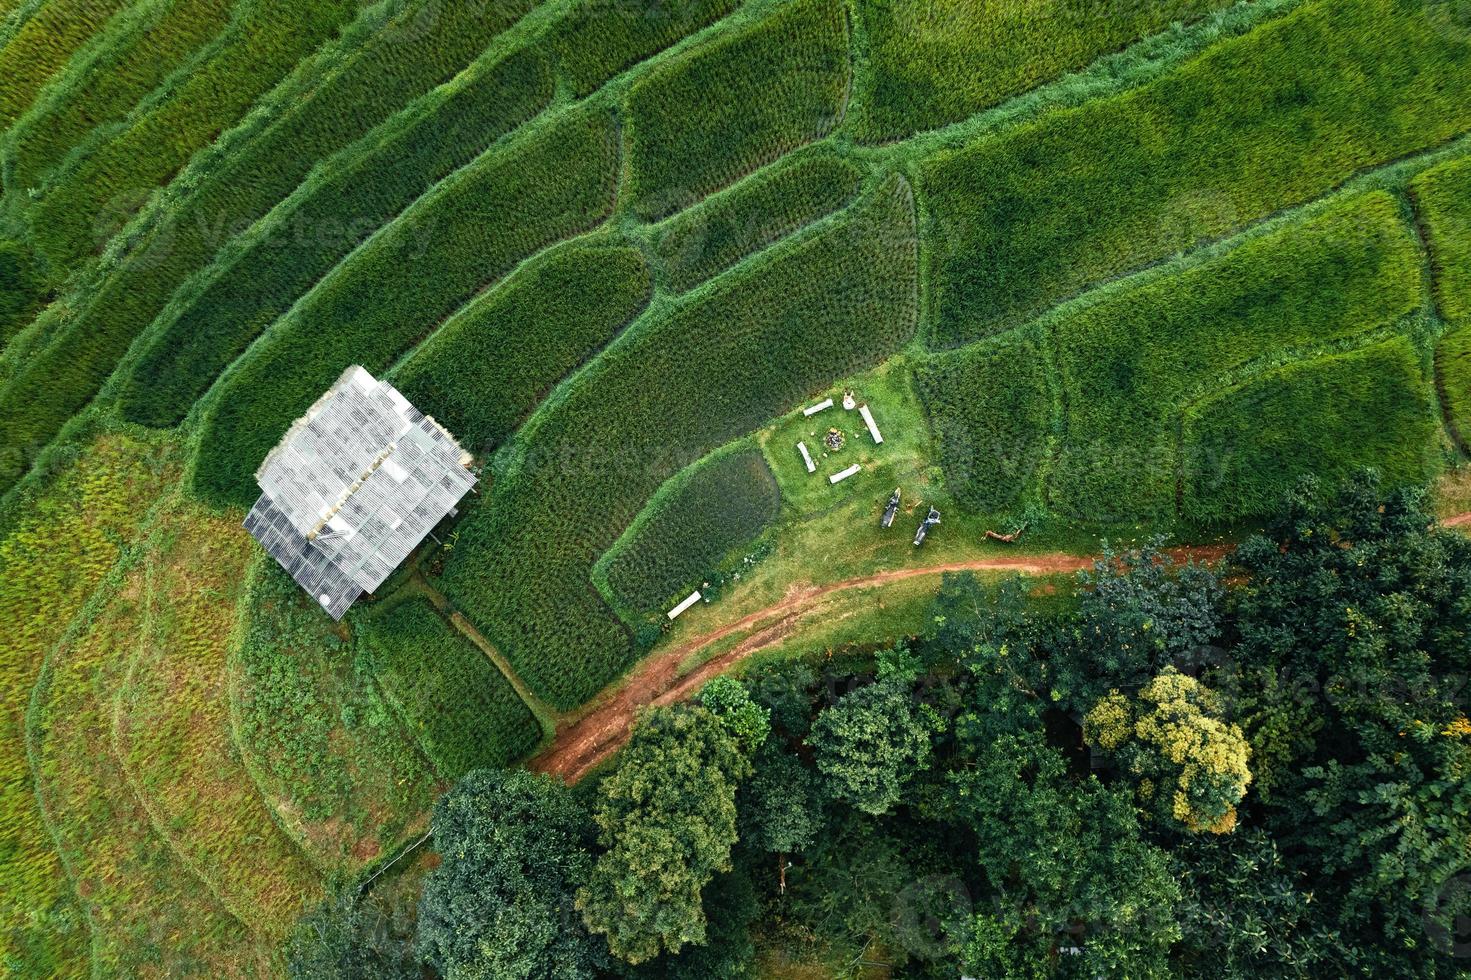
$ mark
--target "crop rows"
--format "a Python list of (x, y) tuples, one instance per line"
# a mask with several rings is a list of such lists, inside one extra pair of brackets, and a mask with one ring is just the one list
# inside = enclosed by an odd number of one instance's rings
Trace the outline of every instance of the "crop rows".
[(31, 505), (0, 543), (0, 614), (5, 624), (5, 642), (0, 645), (0, 842), (0, 881), (0, 961), (22, 975), (70, 974), (85, 971), (86, 937), (63, 871), (36, 806), (24, 741), (24, 716), (29, 696), (47, 654), (119, 557), (122, 545), (135, 538), (142, 515), (166, 478), (149, 466), (147, 444), (108, 436), (88, 451)]
[(1098, 520), (1168, 516), (1174, 511), (1176, 421), (1178, 413), (1197, 391), (1252, 363), (1391, 325), (1420, 306), (1422, 282), (1414, 242), (1390, 194), (1375, 192), (1351, 198), (1312, 218), (1297, 221), (1180, 271), (1121, 286), (1077, 312), (1065, 311), (1052, 322), (1065, 412), (1061, 448), (1050, 478), (1052, 499), (1068, 512)]
[(497, 139), (538, 113), (551, 100), (553, 80), (547, 63), (534, 53), (515, 53), (476, 74), (464, 84), (440, 89), (419, 104), (380, 140), (359, 144), (362, 153), (344, 153), (313, 176), (210, 268), (211, 280), (197, 297), (175, 298), (150, 333), (143, 354), (128, 376), (119, 397), (126, 418), (158, 427), (176, 424), (221, 371), (258, 335), (339, 261), (451, 171), (471, 161)]
[(65, 172), (31, 212), (31, 229), (37, 250), (57, 272), (71, 268), (77, 261), (99, 250), (148, 193), (170, 179), (200, 147), (234, 124), (259, 96), (271, 88), (320, 43), (330, 37), (357, 8), (353, 0), (321, 0), (304, 6), (296, 0), (243, 0), (229, 27), (180, 78), (171, 92)]
[(58, 646), (49, 657), (31, 703), (26, 726), (37, 777), (36, 792), (68, 874), (85, 909), (92, 934), (92, 973), (97, 976), (182, 975), (231, 975), (260, 956), (256, 935), (243, 927), (218, 901), (155, 830), (119, 762), (112, 739), (113, 725), (112, 694), (124, 680), (128, 652), (141, 635), (145, 568), (138, 564), (80, 634)]
[(1348, 478), (1361, 467), (1374, 466), (1388, 485), (1423, 485), (1436, 472), (1438, 424), (1418, 354), (1404, 337), (1361, 350), (1290, 364), (1190, 407), (1183, 420), (1182, 452), (1188, 461), (1182, 488), (1182, 517), (1199, 523), (1219, 522), (1272, 513), (1301, 477), (1311, 474), (1329, 485)]
[(417, 828), (430, 809), (438, 777), (377, 687), (369, 657), (357, 655), (354, 644), (341, 638), (334, 624), (270, 558), (261, 556), (251, 570), (243, 611), (242, 640), (231, 659), (229, 697), (242, 759), (269, 802), (315, 864), (329, 871), (359, 872), (365, 862), (391, 850)]
[(1228, 6), (1231, 0), (1156, 0), (1150, 3), (1122, 0), (1083, 4), (1072, 0), (1032, 0), (1026, 3), (1008, 3), (997, 0), (860, 0), (854, 8), (867, 44), (868, 71), (857, 75), (861, 85), (854, 97), (856, 135), (867, 141), (886, 142), (964, 119), (1069, 70), (1082, 68), (1097, 58), (1173, 23)]
[(1461, 158), (1428, 170), (1413, 182), (1411, 188), (1419, 208), (1432, 258), (1436, 303), (1448, 326), (1435, 354), (1437, 374), (1447, 416), (1463, 448), (1471, 437), (1471, 158)]
[(415, 596), (367, 622), (366, 635), (380, 683), (445, 779), (456, 779), (472, 769), (505, 766), (529, 754), (540, 740), (541, 730), (530, 709), (483, 652), (448, 626), (425, 598)]
[(652, 320), (641, 321), (522, 429), (489, 502), (466, 517), (442, 580), (448, 595), (501, 649), (535, 692), (561, 708), (574, 708), (616, 676), (632, 654), (630, 638), (590, 583), (590, 569), (666, 479), (735, 437), (752, 431), (830, 381), (873, 365), (906, 343), (915, 328), (916, 254), (912, 199), (907, 186), (895, 178), (818, 235), (766, 254), (738, 277), (718, 282)]
[(301, 415), (347, 366), (356, 363), (379, 372), (425, 337), (444, 319), (536, 250), (594, 226), (611, 211), (619, 160), (613, 117), (603, 111), (576, 108), (492, 151), (441, 186), (335, 270), (274, 327), (221, 384), (204, 422), (192, 480), (197, 491), (215, 501), (247, 504), (256, 496), (252, 472), (294, 417)]
[(982, 512), (1000, 512), (1013, 507), (1036, 482), (1052, 421), (1046, 362), (1033, 335), (1016, 333), (933, 356), (916, 371), (916, 385), (935, 431), (947, 488), (963, 506)]
[[(407, 6), (383, 5), (369, 8), (346, 30), (343, 38), (307, 61), (240, 126), (207, 152), (170, 191), (166, 205), (151, 210), (126, 254), (74, 309), (68, 309), (44, 348), (28, 357), (0, 390), (0, 442), (31, 458), (96, 392), (136, 336), (155, 318), (184, 279), (206, 265), (235, 232), (248, 226), (296, 188), (314, 164), (352, 143), (407, 103), (459, 71), (530, 6), (530, 0), (511, 0), (493, 5), (416, 0)], [(0, 467), (0, 490), (15, 478)]]
[(847, 205), (859, 193), (863, 173), (851, 163), (822, 154), (799, 157), (757, 175), (669, 220), (659, 228), (653, 247), (665, 280), (674, 291), (684, 291), (709, 279), (753, 253), (804, 226)]
[(843, 110), (849, 77), (846, 22), (838, 0), (793, 0), (765, 20), (684, 54), (643, 77), (630, 89), (627, 102), (630, 191), (637, 213), (653, 220), (689, 206), (752, 169), (825, 134), (837, 124)]
[(115, 20), (97, 42), (74, 58), (60, 78), (47, 88), (7, 134), (4, 152), (4, 185), (10, 193), (40, 187), (47, 174), (96, 127), (117, 124), (146, 96), (165, 80), (194, 50), (221, 30), (228, 21), (230, 5), (226, 0), (148, 0), (129, 9), (126, 15)]
[(18, 242), (0, 239), (0, 347), (11, 338), (37, 310), (45, 294), (45, 288), (30, 251)]
[(32, 14), (0, 50), (0, 79), (6, 80), (0, 87), (0, 130), (7, 128), (26, 110), (48, 79), (62, 68), (80, 46), (101, 29), (111, 16), (126, 5), (124, 0), (50, 0)]
[(577, 97), (587, 96), (617, 74), (725, 15), (737, 6), (737, 0), (621, 0), (611, 3), (606, 0), (581, 0), (549, 31), (547, 45), (557, 58), (562, 73)]
[(130, 782), (160, 833), (237, 918), (274, 941), (283, 941), (297, 917), (321, 896), (320, 877), (292, 840), (279, 828), (242, 763), (233, 738), (226, 687), (227, 654), (246, 569), (257, 545), (239, 529), (237, 518), (213, 516), (197, 505), (178, 503), (164, 517), (166, 523), (148, 555), (148, 581), (144, 623), (116, 696), (114, 741)]
[(411, 402), (446, 425), (467, 448), (480, 454), (503, 442), (561, 378), (605, 346), (646, 306), (651, 294), (650, 272), (641, 252), (633, 248), (573, 241), (548, 252), (455, 315), (397, 369), (392, 380)]
[(921, 185), (936, 225), (930, 268), (937, 343), (957, 344), (996, 332), (1101, 281), (1158, 260), (1280, 210), (1321, 196), (1354, 172), (1445, 141), (1471, 127), (1471, 35), (1436, 29), (1422, 5), (1396, 0), (1316, 0), (1245, 35), (1223, 42), (1182, 67), (1137, 90), (1045, 116), (1032, 124), (935, 157), (925, 166)]
[(692, 589), (728, 555), (751, 542), (776, 519), (782, 499), (775, 479), (760, 450), (748, 449), (701, 462), (660, 490), (628, 533), (600, 563), (609, 588), (618, 605), (639, 617), (663, 612)]

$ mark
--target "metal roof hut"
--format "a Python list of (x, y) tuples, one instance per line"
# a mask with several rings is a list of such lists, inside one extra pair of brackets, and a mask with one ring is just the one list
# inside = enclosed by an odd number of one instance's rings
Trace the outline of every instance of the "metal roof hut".
[(243, 525), (311, 596), (335, 619), (340, 619), (357, 597), (375, 590), (467, 493), (476, 482), (471, 457), (443, 427), (414, 408), (391, 384), (377, 380), (360, 366), (352, 366), (296, 421), (254, 474), (262, 492)]

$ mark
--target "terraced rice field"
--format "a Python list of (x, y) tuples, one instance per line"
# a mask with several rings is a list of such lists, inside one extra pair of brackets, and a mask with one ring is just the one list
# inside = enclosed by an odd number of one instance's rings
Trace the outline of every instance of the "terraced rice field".
[[(279, 975), (293, 925), (329, 892), (368, 877), (426, 832), (432, 801), (468, 769), (519, 764), (652, 650), (674, 649), (683, 634), (662, 613), (691, 589), (712, 582), (708, 616), (739, 618), (800, 588), (995, 556), (985, 530), (1028, 527), (1027, 546), (1091, 550), (1101, 536), (1166, 534), (1187, 545), (1251, 524), (1304, 474), (1333, 478), (1372, 464), (1394, 485), (1421, 485), (1465, 464), (1471, 419), (1471, 33), (1436, 5), (1397, 0), (1169, 0), (1148, 5), (974, 0), (544, 0), (291, 3), (284, 0), (0, 0), (0, 611), (8, 625), (0, 661), (0, 970), (22, 975)], [(339, 625), (326, 620), (239, 528), (263, 454), (350, 364), (387, 378), (475, 454), (482, 491)], [(794, 440), (844, 428), (862, 474), (837, 487), (800, 467)], [(807, 424), (798, 407), (852, 388), (873, 407), (887, 439), (879, 446), (841, 405)], [(895, 482), (904, 485), (903, 530), (881, 536), (877, 517)], [(925, 552), (906, 539), (932, 502), (945, 518)]]

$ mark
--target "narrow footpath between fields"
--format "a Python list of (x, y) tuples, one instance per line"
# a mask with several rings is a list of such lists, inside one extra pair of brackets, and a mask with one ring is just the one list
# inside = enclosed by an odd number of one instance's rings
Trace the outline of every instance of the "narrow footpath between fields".
[[(572, 784), (600, 764), (626, 741), (641, 709), (651, 705), (666, 705), (689, 697), (710, 680), (746, 658), (785, 639), (797, 621), (836, 593), (883, 585), (917, 577), (967, 571), (1014, 572), (1032, 576), (1075, 573), (1089, 568), (1097, 557), (1048, 553), (1010, 558), (991, 558), (925, 567), (898, 569), (815, 587), (795, 588), (780, 602), (727, 625), (645, 658), (617, 687), (601, 694), (581, 717), (558, 730), (551, 744), (528, 763), (533, 770), (556, 775)], [(745, 637), (736, 645), (681, 676), (680, 665), (706, 647), (739, 634)], [(1170, 549), (1177, 560), (1218, 561), (1232, 549), (1229, 544)], [(1444, 527), (1471, 526), (1471, 511), (1443, 520)]]

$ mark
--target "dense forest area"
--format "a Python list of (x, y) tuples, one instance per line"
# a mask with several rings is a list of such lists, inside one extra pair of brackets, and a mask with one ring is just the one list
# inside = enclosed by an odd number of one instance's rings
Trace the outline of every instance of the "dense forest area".
[(1471, 913), (1471, 727), (1465, 708), (1471, 657), (1471, 540), (1435, 528), (1417, 493), (1384, 491), (1368, 476), (1333, 494), (1306, 483), (1267, 525), (1215, 567), (1177, 562), (1154, 548), (1111, 554), (1082, 576), (1075, 597), (1037, 594), (1024, 580), (947, 576), (922, 635), (892, 648), (769, 662), (708, 684), (694, 702), (651, 710), (608, 769), (572, 787), (523, 771), (477, 770), (436, 804), (432, 842), (439, 855), (413, 920), (381, 899), (330, 901), (297, 930), (292, 963), (299, 976), (418, 976), (426, 964), (448, 977), (745, 977), (820, 953), (835, 974), (857, 976), (878, 964), (900, 977), (1453, 976), (1465, 962), (1464, 916)]

